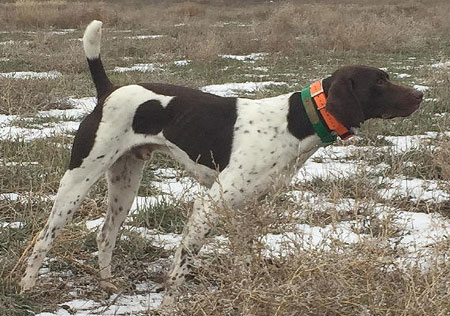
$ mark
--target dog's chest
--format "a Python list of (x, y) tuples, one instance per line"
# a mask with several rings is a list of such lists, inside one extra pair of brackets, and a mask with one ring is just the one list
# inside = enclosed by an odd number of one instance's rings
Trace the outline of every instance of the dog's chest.
[(288, 131), (288, 127), (287, 117), (289, 109), (288, 99), (289, 95), (277, 96), (279, 97), (258, 100), (238, 99), (237, 104), (237, 118), (234, 127), (232, 147), (230, 161), (234, 163), (243, 164), (245, 169), (267, 169), (272, 168), (278, 165), (282, 166), (287, 164), (296, 157), (299, 141)]

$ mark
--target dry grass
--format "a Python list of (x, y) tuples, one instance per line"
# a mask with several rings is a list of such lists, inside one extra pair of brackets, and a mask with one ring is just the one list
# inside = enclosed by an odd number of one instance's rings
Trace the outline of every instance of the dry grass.
[(435, 158), (434, 160), (437, 164), (441, 166), (442, 173), (445, 179), (450, 182), (450, 159), (449, 161), (450, 153), (450, 139), (448, 138), (441, 142), (438, 153)]
[(2, 20), (2, 25), (12, 29), (19, 28), (30, 28), (49, 27), (64, 28), (77, 27), (85, 24), (94, 19), (102, 19), (106, 20), (117, 21), (116, 17), (116, 12), (109, 6), (102, 2), (94, 3), (68, 3), (64, 1), (17, 1), (19, 2), (8, 4), (1, 4)]
[[(357, 249), (348, 250), (344, 252), (326, 252), (320, 251), (300, 252), (296, 256), (265, 262), (256, 257), (247, 265), (230, 257), (219, 257), (209, 268), (207, 274), (204, 278), (202, 287), (179, 307), (178, 315), (328, 315), (448, 315), (450, 307), (447, 295), (449, 288), (446, 276), (450, 271), (446, 264), (435, 264), (425, 273), (416, 267), (410, 267), (406, 272), (394, 264), (395, 256), (383, 247), (371, 244), (363, 244)], [(213, 286), (219, 287), (214, 291), (210, 291)]]
[[(425, 45), (436, 30), (436, 24), (444, 27), (446, 15), (438, 12), (430, 20), (428, 17), (434, 9), (425, 4), (416, 3), (412, 4), (385, 5), (381, 4), (364, 6), (352, 5), (341, 6), (324, 2), (318, 5), (299, 5), (294, 2), (279, 6), (274, 10), (267, 14), (267, 20), (257, 21), (255, 27), (265, 49), (271, 51), (301, 51), (312, 53), (319, 49), (329, 50), (360, 51), (368, 50), (380, 52), (412, 50), (420, 49)], [(422, 15), (428, 16), (425, 20)]]
[[(144, 27), (159, 31), (166, 30), (178, 23), (184, 23), (187, 34), (172, 34), (180, 41), (186, 41), (184, 47), (190, 47), (194, 42), (194, 49), (201, 50), (215, 44), (211, 32), (224, 45), (224, 49), (274, 52), (312, 54), (318, 50), (359, 51), (369, 50), (381, 52), (396, 52), (404, 50), (417, 50), (430, 45), (438, 46), (449, 37), (450, 27), (447, 22), (447, 14), (450, 4), (434, 0), (434, 6), (424, 2), (404, 1), (397, 3), (387, 1), (376, 4), (355, 5), (339, 4), (329, 1), (322, 1), (316, 5), (300, 2), (282, 2), (276, 5), (258, 2), (232, 5), (218, 1), (213, 5), (199, 2), (177, 2), (153, 3), (139, 2), (125, 9), (119, 2), (102, 2), (24, 1), (13, 3), (1, 4), (0, 25), (9, 29), (37, 27), (78, 28), (83, 26), (93, 19), (100, 19), (106, 22), (107, 26), (134, 27)], [(252, 26), (250, 31), (245, 31), (246, 41), (235, 34), (243, 32), (236, 26), (235, 32), (224, 31), (220, 24), (231, 21), (238, 24), (248, 24)], [(206, 40), (205, 47), (197, 46)], [(205, 31), (199, 33), (199, 28)]]
[(195, 2), (186, 1), (181, 3), (180, 3), (173, 6), (169, 12), (174, 13), (181, 16), (192, 17), (197, 16), (201, 16), (205, 15), (206, 11), (205, 5)]
[[(433, 6), (420, 2), (405, 2), (393, 3), (386, 1), (376, 4), (355, 5), (339, 4), (329, 1), (323, 1), (314, 5), (302, 2), (282, 2), (276, 5), (259, 2), (235, 4), (231, 7), (228, 2), (217, 1), (214, 5), (201, 2), (166, 2), (162, 4), (157, 2), (147, 3), (142, 1), (126, 8), (118, 2), (38, 1), (23, 1), (19, 2), (0, 4), (0, 27), (7, 29), (68, 28), (82, 29), (91, 19), (99, 19), (105, 21), (105, 26), (132, 29), (146, 28), (150, 32), (168, 35), (167, 41), (160, 41), (161, 46), (154, 46), (151, 52), (162, 52), (195, 60), (216, 60), (219, 53), (245, 54), (251, 52), (281, 53), (285, 56), (289, 55), (302, 58), (312, 55), (324, 56), (332, 51), (355, 53), (368, 51), (382, 53), (411, 52), (434, 48), (441, 49), (443, 42), (449, 39), (450, 29), (446, 14), (450, 8), (450, 4), (437, 1)], [(35, 37), (35, 45), (48, 42), (44, 39)], [(70, 46), (64, 45), (62, 53), (66, 53)], [(48, 48), (51, 52), (57, 51), (50, 44)]]
[[(225, 212), (217, 233), (231, 238), (227, 255), (219, 252), (201, 260), (195, 282), (173, 315), (443, 315), (450, 315), (449, 264), (441, 259), (450, 256), (448, 241), (444, 240), (430, 247), (429, 269), (398, 264), (405, 251), (386, 241), (390, 238), (399, 238), (401, 233), (394, 223), (395, 215), (381, 220), (372, 212), (377, 203), (414, 212), (437, 212), (450, 217), (449, 203), (412, 202), (408, 199), (389, 201), (380, 199), (374, 177), (409, 177), (450, 182), (450, 141), (433, 139), (422, 147), (400, 154), (379, 148), (391, 144), (377, 135), (406, 135), (448, 131), (450, 116), (434, 116), (448, 111), (450, 104), (450, 77), (447, 69), (430, 71), (429, 63), (448, 60), (450, 36), (449, 12), (450, 4), (446, 1), (340, 1), (336, 0), (275, 2), (226, 0), (208, 1), (115, 1), (93, 2), (69, 1), (4, 1), (0, 3), (0, 27), (13, 33), (0, 34), (0, 41), (15, 40), (14, 44), (0, 45), (0, 56), (11, 60), (0, 64), (0, 72), (59, 70), (64, 76), (57, 80), (12, 80), (0, 77), (0, 114), (32, 115), (41, 110), (67, 107), (64, 98), (90, 96), (94, 93), (79, 39), (86, 24), (95, 18), (106, 22), (102, 50), (106, 67), (113, 81), (119, 83), (156, 81), (195, 87), (216, 83), (273, 80), (287, 82), (286, 86), (260, 92), (258, 96), (270, 96), (300, 88), (311, 80), (325, 76), (341, 65), (358, 63), (389, 68), (390, 72), (408, 72), (412, 78), (399, 81), (405, 84), (422, 83), (432, 86), (426, 97), (438, 98), (407, 119), (369, 122), (361, 129), (361, 139), (352, 143), (358, 147), (373, 146), (372, 150), (355, 150), (354, 160), (365, 160), (370, 167), (386, 162), (390, 167), (386, 172), (373, 175), (364, 171), (349, 179), (305, 181), (294, 189), (304, 190), (334, 202), (352, 197), (359, 205), (344, 213), (331, 205), (318, 212), (314, 207), (301, 208), (281, 193), (238, 213)], [(42, 198), (54, 193), (67, 164), (70, 135), (26, 142), (12, 139), (0, 142), (0, 193), (16, 192), (25, 194), (25, 201), (0, 200), (0, 221), (25, 223), (22, 229), (0, 228), (0, 315), (28, 315), (26, 309), (54, 311), (55, 305), (71, 298), (69, 294), (74, 288), (82, 289), (80, 296), (101, 300), (107, 294), (89, 285), (96, 284), (95, 234), (84, 229), (84, 221), (101, 215), (105, 207), (105, 184), (100, 182), (55, 245), (50, 266), (57, 275), (42, 279), (37, 291), (27, 295), (18, 294), (18, 270), (11, 280), (8, 275), (30, 238), (42, 227), (52, 203)], [(320, 248), (305, 250), (299, 245), (286, 257), (265, 258), (260, 236), (287, 231), (298, 223), (321, 227), (336, 225), (343, 221), (356, 221), (355, 233), (369, 235), (368, 239), (353, 245), (345, 245), (339, 240), (331, 240), (326, 250)], [(114, 274), (124, 280), (124, 293), (134, 293), (133, 285), (142, 280), (161, 281), (162, 271), (147, 273), (155, 259), (169, 255), (134, 233), (124, 230), (127, 239), (119, 241), (114, 257)], [(133, 217), (132, 224), (179, 233), (190, 204), (182, 203), (174, 206), (163, 205), (144, 211)], [(115, 73), (111, 71), (114, 66), (129, 66), (136, 63), (155, 63), (165, 70), (148, 73)], [(256, 52), (269, 53), (265, 58), (254, 63), (245, 63), (219, 58), (220, 54), (247, 54)], [(152, 170), (147, 169), (140, 195), (154, 195)], [(163, 38), (141, 41), (126, 37), (162, 33)], [(176, 167), (165, 157), (158, 157), (154, 163), (162, 167)], [(49, 32), (59, 28), (76, 28), (74, 32), (61, 36)], [(190, 59), (192, 63), (184, 67), (174, 67), (173, 60)], [(67, 271), (71, 271), (73, 284), (57, 279)], [(16, 126), (43, 123), (34, 118), (34, 123), (19, 118), (15, 122)], [(267, 72), (255, 71), (254, 66), (267, 68)], [(82, 266), (74, 259), (86, 260)], [(267, 77), (246, 77), (254, 74)], [(417, 60), (405, 61), (410, 56)]]
[[(177, 307), (175, 315), (314, 315), (442, 315), (448, 315), (450, 308), (448, 297), (450, 286), (447, 275), (450, 271), (449, 265), (439, 255), (428, 257), (426, 270), (417, 263), (410, 263), (401, 259), (402, 250), (387, 241), (398, 232), (393, 224), (392, 218), (388, 218), (382, 223), (375, 221), (368, 223), (367, 230), (359, 233), (370, 234), (377, 238), (364, 238), (355, 245), (347, 245), (338, 239), (332, 239), (309, 250), (305, 250), (302, 244), (294, 245), (288, 255), (267, 257), (267, 250), (259, 240), (273, 228), (285, 225), (283, 218), (293, 210), (275, 198), (250, 207), (243, 212), (222, 213), (223, 218), (219, 233), (226, 234), (230, 239), (229, 253), (225, 255), (219, 251), (202, 258), (201, 265), (195, 276), (198, 284), (189, 289), (189, 296), (185, 297)], [(433, 250), (440, 254), (449, 252), (449, 244), (444, 241), (433, 246)], [(335, 218), (333, 222), (337, 223), (344, 218)], [(359, 217), (348, 214), (354, 219)]]

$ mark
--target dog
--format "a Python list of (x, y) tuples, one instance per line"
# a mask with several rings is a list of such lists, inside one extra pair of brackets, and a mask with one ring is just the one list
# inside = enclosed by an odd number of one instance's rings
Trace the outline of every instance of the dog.
[(387, 73), (379, 69), (366, 66), (348, 66), (338, 69), (330, 76), (299, 91), (265, 99), (249, 99), (218, 96), (190, 88), (166, 84), (147, 83), (116, 86), (109, 80), (100, 58), (101, 21), (93, 21), (88, 25), (83, 38), (84, 50), (97, 94), (97, 104), (94, 110), (82, 121), (74, 139), (69, 166), (61, 181), (49, 219), (38, 237), (21, 282), (22, 291), (28, 290), (35, 285), (39, 269), (53, 241), (62, 228), (72, 217), (90, 188), (105, 173), (108, 185), (108, 204), (105, 220), (97, 235), (99, 268), (102, 287), (115, 289), (111, 281), (111, 259), (118, 232), (127, 215), (139, 187), (145, 161), (156, 151), (167, 153), (179, 162), (208, 188), (208, 193), (194, 201), (192, 213), (184, 229), (182, 240), (176, 251), (172, 267), (168, 275), (163, 305), (170, 305), (176, 300), (179, 288), (191, 270), (191, 262), (202, 246), (206, 237), (218, 219), (217, 207), (241, 208), (247, 201), (266, 194), (278, 185), (289, 181), (296, 170), (319, 148), (333, 142), (338, 136), (343, 139), (351, 137), (355, 128), (368, 119), (406, 117), (418, 109), (423, 97), (420, 91), (391, 83)]

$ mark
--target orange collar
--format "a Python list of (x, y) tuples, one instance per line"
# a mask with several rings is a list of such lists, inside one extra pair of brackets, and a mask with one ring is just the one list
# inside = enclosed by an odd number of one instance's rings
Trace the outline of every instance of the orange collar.
[(310, 87), (311, 98), (313, 99), (318, 111), (322, 117), (329, 130), (334, 131), (342, 140), (346, 140), (355, 135), (341, 123), (330, 113), (326, 109), (327, 99), (324, 92), (322, 84), (322, 80), (318, 80), (311, 84)]

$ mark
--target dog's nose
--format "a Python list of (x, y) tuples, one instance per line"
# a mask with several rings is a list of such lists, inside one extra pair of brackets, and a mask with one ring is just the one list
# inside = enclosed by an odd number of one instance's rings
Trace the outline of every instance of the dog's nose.
[(423, 97), (423, 92), (418, 90), (414, 90), (414, 96), (418, 99), (422, 99)]

